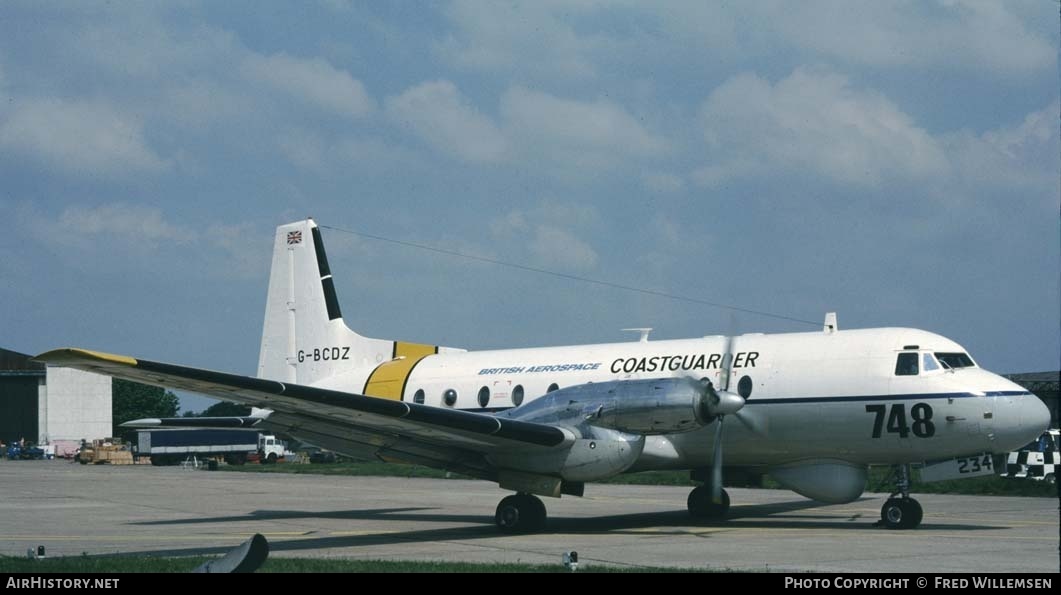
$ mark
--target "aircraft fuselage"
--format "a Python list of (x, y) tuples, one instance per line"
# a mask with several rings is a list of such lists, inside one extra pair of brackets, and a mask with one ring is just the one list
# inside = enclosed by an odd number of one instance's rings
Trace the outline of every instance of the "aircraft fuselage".
[[(856, 464), (893, 464), (1008, 451), (1038, 435), (1049, 419), (1040, 400), (1022, 387), (976, 366), (960, 345), (941, 336), (916, 329), (888, 328), (801, 333), (741, 335), (729, 340), (721, 335), (694, 339), (470, 352), (419, 353), (408, 343), (409, 355), (392, 355), (374, 366), (361, 367), (324, 379), (317, 386), (470, 411), (494, 412), (525, 404), (559, 388), (610, 381), (672, 377), (705, 378), (722, 388), (726, 369), (731, 371), (729, 390), (747, 398), (739, 423), (729, 423), (724, 439), (728, 465), (774, 465), (813, 459), (837, 459)], [(646, 437), (644, 449), (631, 470), (694, 468), (710, 464), (715, 423), (692, 431)], [(310, 366), (348, 351), (344, 345), (299, 347), (308, 356), (297, 366)]]

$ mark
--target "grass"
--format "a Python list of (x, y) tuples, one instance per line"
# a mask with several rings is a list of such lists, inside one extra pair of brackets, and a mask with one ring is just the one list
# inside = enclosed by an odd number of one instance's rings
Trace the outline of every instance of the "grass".
[[(1036, 481), (1028, 479), (1006, 478), (998, 476), (984, 476), (974, 478), (924, 483), (915, 478), (912, 482), (911, 492), (915, 494), (919, 493), (1035, 497), (1058, 497), (1057, 486), (1041, 481)], [(890, 492), (893, 484), (888, 480), (891, 474), (890, 470), (883, 468), (875, 468), (871, 470), (867, 490)]]
[[(411, 477), (447, 479), (470, 479), (466, 476), (417, 465), (393, 464), (378, 462), (340, 462), (331, 464), (288, 464), (266, 465), (221, 466), (222, 471), (251, 472), (360, 476)], [(911, 491), (915, 494), (919, 493), (1037, 497), (1057, 497), (1057, 487), (1041, 481), (995, 477), (981, 477), (959, 480), (926, 483), (919, 481), (915, 471)], [(639, 473), (624, 474), (596, 483), (609, 484), (687, 486), (698, 485), (690, 480), (688, 471), (648, 471)], [(886, 468), (871, 468), (866, 490), (880, 492), (891, 492), (893, 484), (889, 479), (891, 472)], [(772, 489), (785, 489), (767, 476), (761, 486), (746, 486)]]
[[(327, 572), (348, 573), (383, 572), (390, 573), (492, 573), (496, 572), (543, 573), (568, 573), (559, 562), (555, 564), (487, 563), (321, 559), (275, 557), (268, 559), (258, 571), (265, 573), (323, 573)], [(214, 558), (200, 557), (94, 556), (62, 557), (37, 560), (0, 556), (0, 573), (84, 573), (110, 574), (115, 573), (186, 573)], [(577, 572), (626, 572), (711, 572), (706, 569), (644, 567), (609, 567), (583, 563)]]

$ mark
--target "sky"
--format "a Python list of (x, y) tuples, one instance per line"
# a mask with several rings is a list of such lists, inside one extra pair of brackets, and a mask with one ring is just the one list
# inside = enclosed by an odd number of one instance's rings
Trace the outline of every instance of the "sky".
[[(346, 322), (363, 335), (476, 349), (610, 342), (637, 339), (620, 328), (653, 326), (655, 339), (723, 334), (820, 330), (826, 311), (837, 311), (841, 329), (903, 325), (936, 332), (962, 343), (982, 366), (1003, 373), (1059, 369), (1061, 322), (1061, 173), (1059, 137), (1059, 6), (1056, 1), (704, 1), (319, 2), (48, 2), (0, 1), (0, 245), (0, 346), (31, 354), (69, 345), (248, 375), (255, 374), (274, 228), (311, 215), (321, 225)], [(364, 234), (697, 300), (679, 300), (512, 268), (373, 239)], [(201, 410), (211, 401), (183, 394), (183, 409)]]

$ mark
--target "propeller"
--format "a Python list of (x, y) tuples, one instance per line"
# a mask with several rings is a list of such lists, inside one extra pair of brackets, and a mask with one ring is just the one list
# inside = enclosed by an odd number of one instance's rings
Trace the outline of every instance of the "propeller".
[(736, 415), (745, 404), (745, 398), (738, 394), (728, 392), (734, 357), (732, 352), (733, 340), (733, 335), (727, 335), (722, 357), (722, 366), (719, 376), (721, 391), (716, 389), (712, 383), (708, 380), (705, 388), (708, 398), (707, 408), (708, 412), (718, 417), (718, 426), (715, 433), (711, 467), (711, 499), (714, 504), (722, 504), (722, 467), (723, 463), (722, 440), (725, 416), (731, 414)]

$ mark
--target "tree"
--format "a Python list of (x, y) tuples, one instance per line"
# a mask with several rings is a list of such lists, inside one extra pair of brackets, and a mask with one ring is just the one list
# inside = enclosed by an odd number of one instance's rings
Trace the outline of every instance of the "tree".
[(112, 414), (114, 435), (129, 439), (135, 434), (135, 430), (121, 429), (120, 425), (125, 422), (137, 419), (146, 418), (177, 417), (179, 409), (179, 398), (173, 393), (161, 388), (115, 378), (112, 382)]
[(199, 414), (200, 417), (218, 417), (241, 416), (250, 416), (251, 407), (247, 405), (242, 405), (224, 401), (219, 401), (209, 407)]

